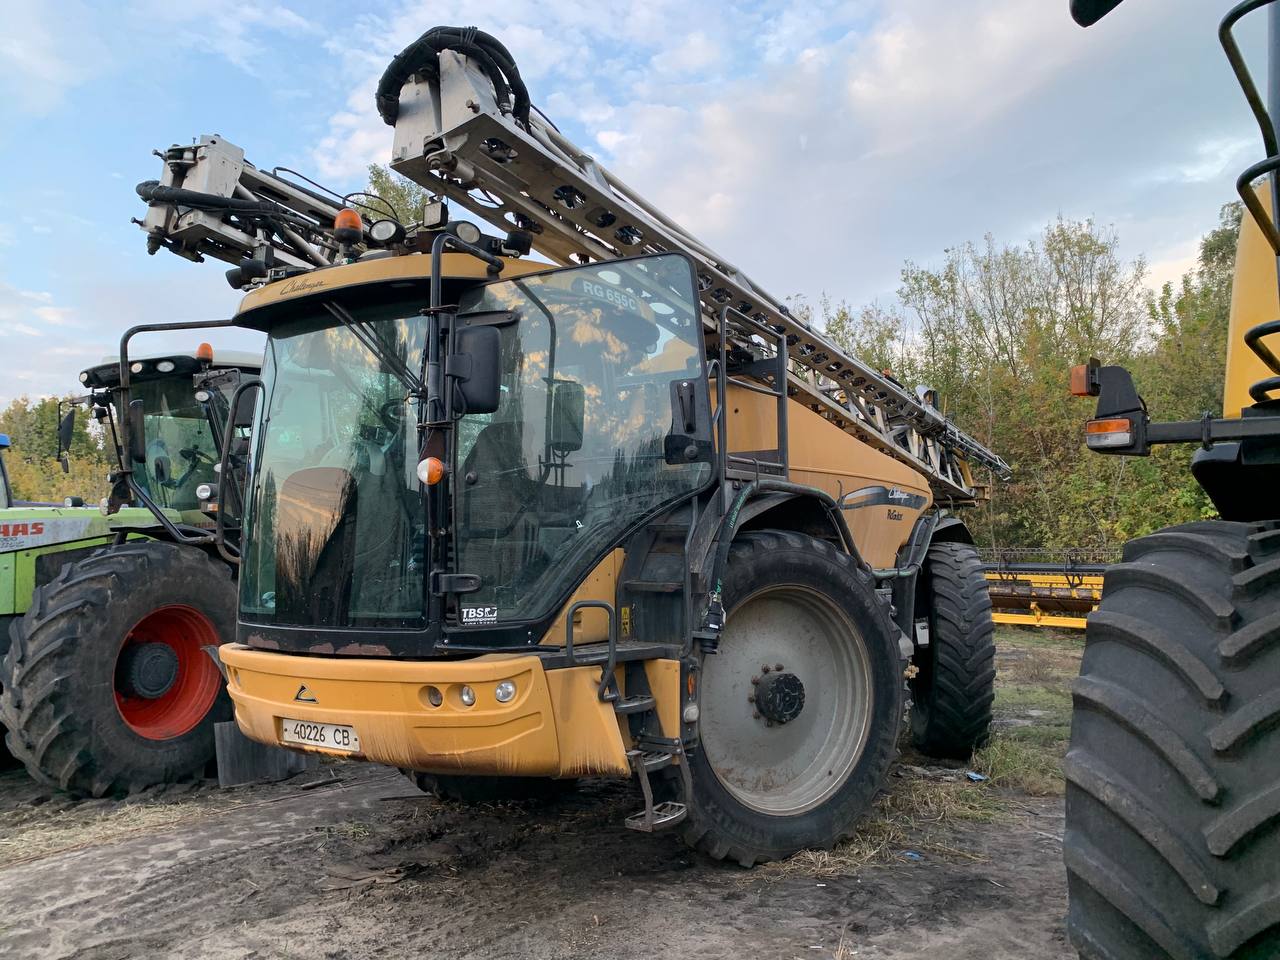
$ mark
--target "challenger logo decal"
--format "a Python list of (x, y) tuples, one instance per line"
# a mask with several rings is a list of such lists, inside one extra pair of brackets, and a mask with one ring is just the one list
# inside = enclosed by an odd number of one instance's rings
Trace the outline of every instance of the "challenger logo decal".
[(318, 703), (318, 699), (314, 696), (305, 683), (302, 683), (299, 688), (293, 699), (297, 702), (312, 703)]

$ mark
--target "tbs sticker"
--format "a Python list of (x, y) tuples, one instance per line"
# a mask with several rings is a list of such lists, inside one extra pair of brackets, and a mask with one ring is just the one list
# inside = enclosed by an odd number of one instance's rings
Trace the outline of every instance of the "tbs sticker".
[(498, 618), (498, 607), (461, 607), (462, 623), (466, 625), (474, 625), (494, 623)]

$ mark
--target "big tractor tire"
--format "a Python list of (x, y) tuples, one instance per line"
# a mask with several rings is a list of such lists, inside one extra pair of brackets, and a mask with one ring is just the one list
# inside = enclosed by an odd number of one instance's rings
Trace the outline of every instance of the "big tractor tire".
[(1107, 571), (1099, 610), (1089, 618), (1081, 673), (1075, 685), (1071, 743), (1063, 766), (1067, 782), (1064, 854), (1068, 874), (1070, 939), (1083, 957), (1111, 960), (1146, 958), (1268, 958), (1280, 956), (1280, 612), (1280, 525), (1210, 521), (1173, 527), (1127, 544), (1122, 562)]
[(579, 782), (575, 779), (556, 779), (537, 777), (512, 777), (469, 775), (440, 775), (404, 770), (405, 774), (423, 791), (439, 798), (470, 805), (476, 804), (531, 800), (540, 801), (551, 800), (573, 791)]
[(887, 605), (878, 597), (870, 571), (860, 561), (819, 540), (792, 532), (763, 531), (742, 533), (731, 546), (721, 591), (726, 617), (717, 652), (703, 657), (700, 686), (700, 744), (688, 757), (692, 786), (683, 833), (686, 842), (716, 859), (730, 859), (744, 866), (787, 857), (803, 849), (828, 849), (851, 832), (877, 796), (895, 756), (904, 711), (904, 661)]
[(975, 547), (967, 543), (943, 542), (931, 544), (923, 566), (916, 604), (916, 619), (928, 619), (929, 643), (915, 658), (916, 672), (909, 685), (912, 700), (911, 729), (914, 746), (921, 752), (935, 758), (966, 760), (989, 740), (994, 697), (995, 661), (994, 630), (991, 603), (982, 563)]
[(211, 649), (235, 637), (236, 588), (230, 569), (198, 549), (153, 541), (135, 541), (106, 548), (64, 568), (53, 580), (35, 590), (30, 611), (12, 627), (11, 647), (0, 665), (0, 719), (8, 729), (7, 746), (38, 782), (81, 796), (119, 795), (201, 774), (214, 752), (213, 723), (231, 718), (231, 705)]

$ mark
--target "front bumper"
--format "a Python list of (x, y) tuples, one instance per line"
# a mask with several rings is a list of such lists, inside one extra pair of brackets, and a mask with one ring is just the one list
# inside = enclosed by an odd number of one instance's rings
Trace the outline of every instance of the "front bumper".
[[(358, 734), (361, 750), (357, 755), (312, 746), (303, 750), (357, 758), (430, 773), (552, 777), (629, 774), (618, 715), (598, 697), (599, 666), (546, 670), (537, 655), (493, 654), (464, 660), (422, 661), (304, 656), (252, 649), (236, 643), (220, 647), (239, 728), (252, 740), (280, 746), (281, 718), (352, 725)], [(494, 689), (504, 680), (516, 684), (516, 696), (508, 703), (498, 703)], [(475, 690), (475, 704), (465, 707), (459, 695), (464, 684)], [(432, 686), (441, 694), (442, 704), (433, 706), (428, 695)]]

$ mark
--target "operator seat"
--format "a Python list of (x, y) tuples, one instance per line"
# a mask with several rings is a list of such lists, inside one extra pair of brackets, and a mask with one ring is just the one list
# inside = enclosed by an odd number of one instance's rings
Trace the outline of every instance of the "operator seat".
[[(462, 561), (468, 572), (480, 575), (487, 584), (511, 583), (529, 553), (530, 518), (538, 516), (535, 501), (539, 485), (530, 473), (524, 454), (522, 425), (518, 422), (491, 422), (481, 429), (463, 464), (464, 506), (460, 523), (465, 546)], [(482, 542), (488, 545), (480, 550), (465, 549)]]

